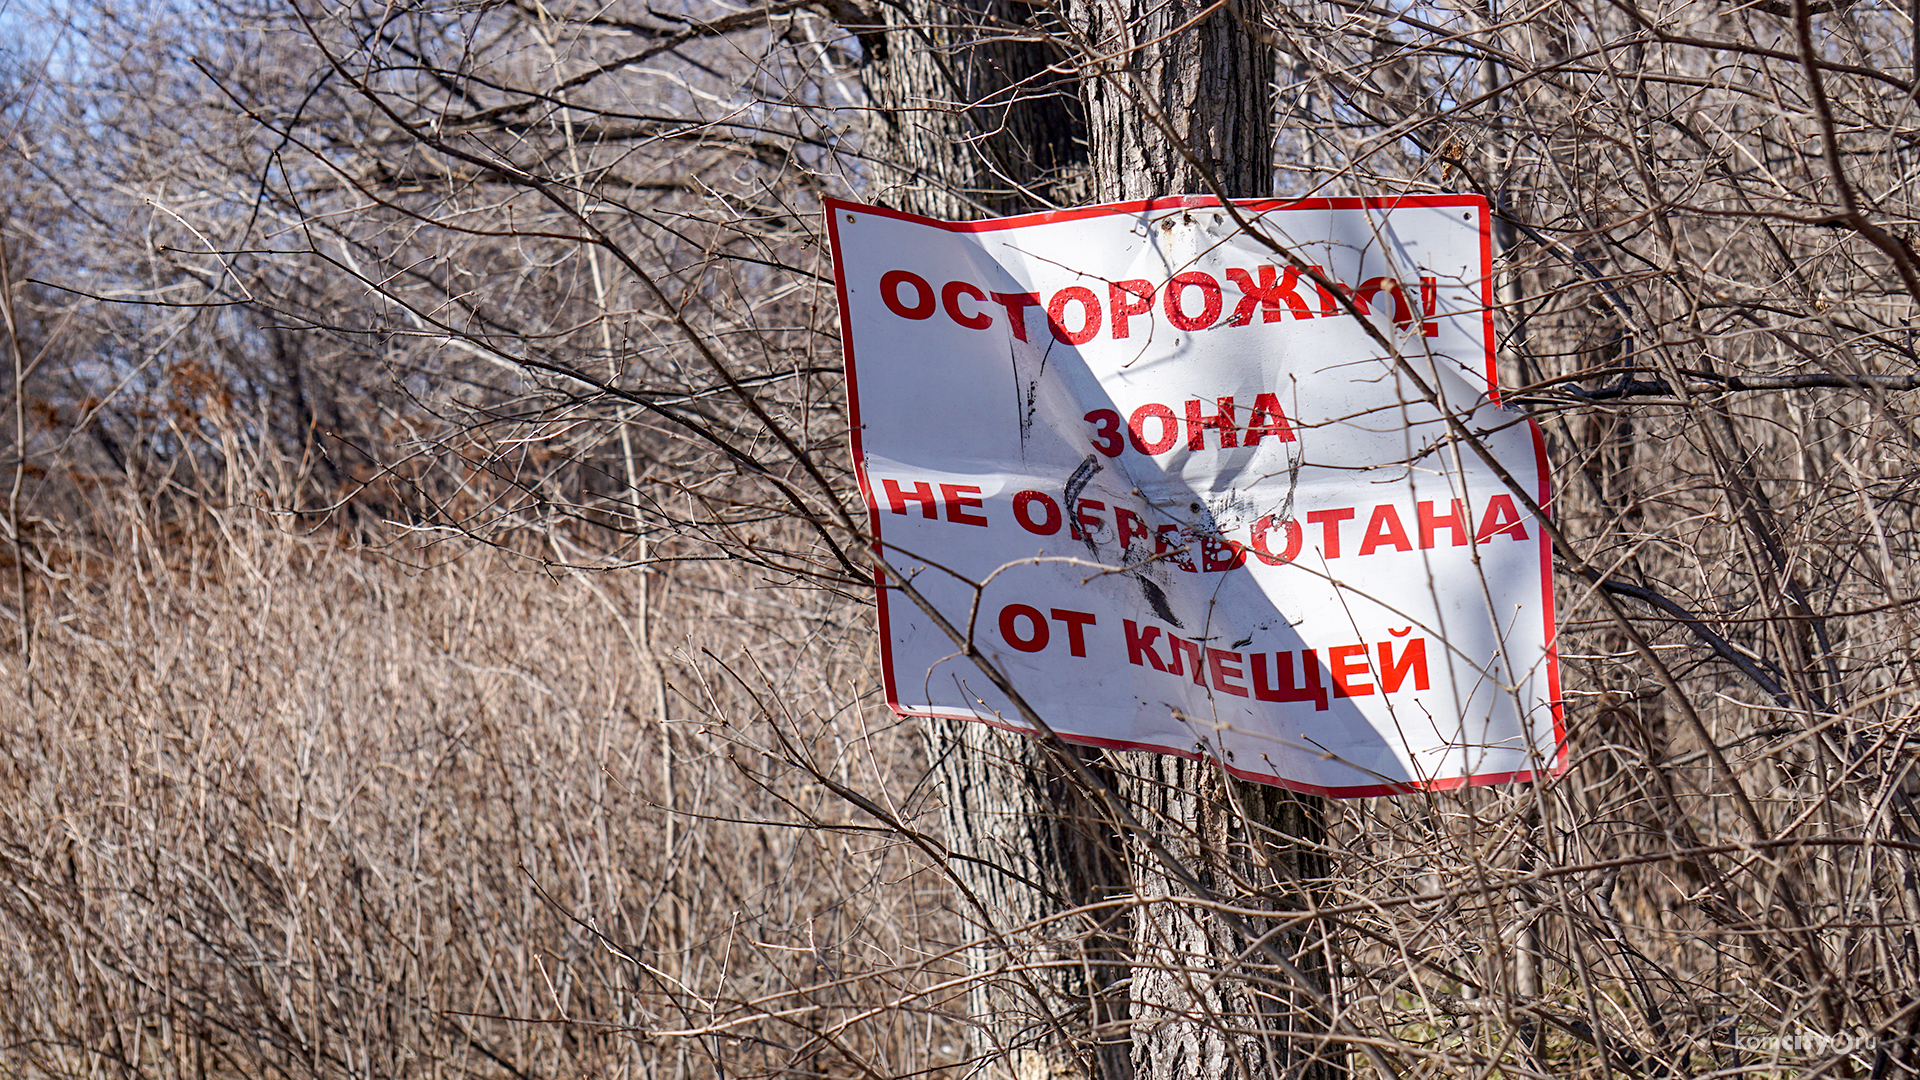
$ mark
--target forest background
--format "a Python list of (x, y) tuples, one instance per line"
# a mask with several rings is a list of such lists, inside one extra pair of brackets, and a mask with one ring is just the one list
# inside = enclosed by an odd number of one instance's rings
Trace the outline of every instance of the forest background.
[[(1915, 334), (1920, 7), (1834, 0), (1540, 0), (1514, 5), (1356, 1), (594, 3), (207, 3), (147, 9), (103, 3), (8, 6), (0, 79), (5, 529), (0, 560), (0, 1071), (30, 1077), (1008, 1077), (1906, 1075), (1920, 1062), (1920, 882), (1915, 879)], [(1570, 768), (1515, 787), (1326, 803), (1236, 784), (1203, 766), (1121, 760), (988, 731), (897, 720), (879, 700), (864, 523), (851, 475), (821, 199), (844, 196), (957, 218), (1159, 194), (1340, 196), (1477, 191), (1496, 206), (1501, 380), (1542, 425), (1556, 469), (1555, 554)]]

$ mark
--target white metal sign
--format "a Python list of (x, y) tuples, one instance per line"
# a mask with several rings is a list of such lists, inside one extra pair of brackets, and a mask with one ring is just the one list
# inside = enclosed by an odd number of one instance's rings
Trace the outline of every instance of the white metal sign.
[[(1521, 779), (1563, 763), (1548, 540), (1529, 507), (1548, 503), (1547, 467), (1537, 427), (1499, 405), (1493, 365), (1488, 210), (1477, 196), (1235, 203), (1246, 229), (1216, 200), (1186, 197), (963, 224), (943, 223), (861, 204), (829, 203), (857, 469), (880, 556), (993, 663), (1051, 728), (1076, 742), (1212, 758), (1242, 777), (1340, 797)], [(967, 716), (1019, 729), (1019, 713), (933, 620), (882, 576), (877, 595), (888, 701), (899, 713)]]

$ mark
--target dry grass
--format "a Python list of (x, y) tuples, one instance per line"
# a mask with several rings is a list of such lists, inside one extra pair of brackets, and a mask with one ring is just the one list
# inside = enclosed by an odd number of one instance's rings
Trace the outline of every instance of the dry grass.
[[(912, 787), (918, 745), (874, 710), (866, 675), (813, 644), (725, 651), (728, 628), (768, 613), (766, 599), (714, 575), (655, 597), (654, 638), (668, 643), (666, 718), (654, 715), (637, 574), (545, 573), (504, 552), (433, 547), (380, 554), (293, 532), (255, 512), (167, 511), (125, 497), (101, 509), (94, 536), (44, 545), (58, 577), (42, 577), (32, 672), (9, 641), (0, 694), (0, 1073), (27, 1076), (711, 1076), (775, 1072), (909, 1074), (952, 1037), (947, 1021), (916, 1007), (859, 1016), (857, 1005), (912, 997), (943, 969), (925, 950), (949, 934), (922, 858), (896, 837), (797, 825), (847, 819), (817, 778), (759, 752), (780, 740), (837, 782), (903, 794)], [(759, 683), (776, 672), (791, 713), (760, 712), (715, 659)], [(846, 610), (797, 611), (780, 604), (838, 642), (856, 633)], [(681, 661), (712, 649), (699, 671)]]
[[(666, 589), (641, 571), (586, 574), (503, 549), (399, 545), (376, 553), (244, 507), (222, 511), (120, 496), (97, 503), (90, 527), (43, 537), (33, 571), (37, 635), (31, 671), (8, 640), (0, 724), (0, 1073), (34, 1077), (882, 1077), (968, 1074), (969, 1017), (920, 736), (875, 706), (865, 615), (849, 604), (682, 565)], [(1723, 1070), (1767, 1076), (1791, 1063), (1848, 1068), (1823, 1009), (1874, 1030), (1852, 1064), (1871, 1070), (1875, 1046), (1901, 1046), (1915, 1008), (1873, 998), (1908, 962), (1911, 894), (1880, 823), (1859, 811), (1885, 774), (1824, 778), (1819, 752), (1753, 740), (1725, 750), (1779, 842), (1738, 853), (1756, 839), (1718, 804), (1722, 783), (1658, 697), (1607, 690), (1576, 674), (1573, 771), (1547, 785), (1336, 805), (1315, 939), (1334, 973), (1341, 1014), (1415, 1077), (1486, 1070), (1651, 1076)], [(1571, 670), (1606, 669), (1606, 631), (1585, 627), (1579, 594), (1569, 596)], [(1002, 973), (1057, 946), (1062, 934), (1002, 925)], [(1819, 1039), (1755, 1055), (1734, 1049), (1740, 1038), (1807, 1032)], [(1234, 975), (1278, 996), (1288, 980), (1247, 955)], [(1527, 948), (1542, 972), (1537, 991), (1516, 985)], [(1234, 883), (1247, 896), (1275, 883)]]

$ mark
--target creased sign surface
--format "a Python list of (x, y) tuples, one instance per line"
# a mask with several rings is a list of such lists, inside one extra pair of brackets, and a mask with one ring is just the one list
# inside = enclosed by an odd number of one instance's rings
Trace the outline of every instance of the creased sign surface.
[[(829, 204), (858, 471), (882, 557), (995, 664), (1052, 729), (1078, 742), (1212, 757), (1244, 777), (1340, 796), (1523, 778), (1562, 760), (1547, 540), (1531, 509), (1548, 501), (1546, 464), (1537, 428), (1499, 405), (1493, 379), (1487, 208), (1477, 197), (1235, 204), (1251, 226), (1293, 257), (1280, 256), (1211, 199), (1160, 200), (958, 225), (850, 203)], [(888, 702), (901, 713), (967, 716), (1019, 728), (1018, 711), (901, 589), (882, 585), (878, 597)]]

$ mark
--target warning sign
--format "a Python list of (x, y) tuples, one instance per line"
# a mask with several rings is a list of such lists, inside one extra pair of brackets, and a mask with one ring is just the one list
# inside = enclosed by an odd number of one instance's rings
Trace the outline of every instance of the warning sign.
[[(1001, 673), (1051, 729), (1079, 743), (1209, 757), (1243, 777), (1340, 797), (1523, 779), (1563, 762), (1548, 541), (1535, 515), (1550, 493), (1540, 433), (1527, 417), (1500, 407), (1493, 361), (1488, 209), (1477, 196), (1234, 203), (1186, 197), (955, 225), (837, 200), (829, 205), (857, 469), (879, 556)], [(973, 717), (1019, 729), (1021, 716), (947, 633), (883, 573), (877, 597), (888, 703), (901, 713)]]

